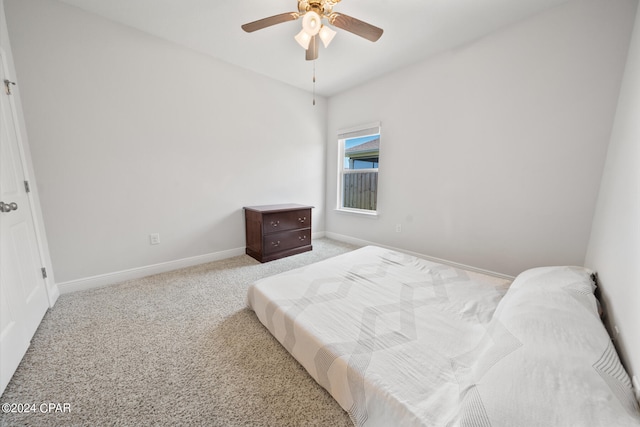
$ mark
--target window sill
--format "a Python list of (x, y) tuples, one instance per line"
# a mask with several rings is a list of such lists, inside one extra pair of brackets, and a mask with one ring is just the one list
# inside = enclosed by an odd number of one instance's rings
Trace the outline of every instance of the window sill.
[(336, 208), (335, 211), (336, 212), (343, 214), (347, 214), (366, 217), (374, 219), (378, 218), (379, 214), (377, 211), (373, 211), (358, 209), (340, 208)]

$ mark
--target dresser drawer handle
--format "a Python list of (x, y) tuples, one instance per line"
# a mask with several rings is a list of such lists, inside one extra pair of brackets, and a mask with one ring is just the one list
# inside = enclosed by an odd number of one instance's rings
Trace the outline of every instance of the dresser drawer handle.
[(271, 242), (272, 246), (277, 247), (280, 245), (280, 241), (276, 241), (278, 242)]
[(305, 217), (299, 218), (298, 219), (298, 220), (300, 223), (304, 223), (306, 220), (306, 215)]
[(277, 227), (279, 225), (280, 221), (279, 220), (277, 221), (271, 221), (271, 225), (274, 227)]
[(301, 236), (299, 236), (299, 240), (302, 241), (306, 240), (307, 238), (307, 236), (305, 235)]

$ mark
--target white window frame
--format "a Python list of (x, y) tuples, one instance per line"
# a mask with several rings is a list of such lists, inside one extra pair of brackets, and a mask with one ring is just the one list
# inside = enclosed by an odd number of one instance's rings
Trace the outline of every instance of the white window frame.
[[(379, 215), (380, 207), (378, 202), (376, 205), (376, 210), (360, 209), (356, 208), (344, 207), (343, 204), (344, 198), (343, 194), (344, 184), (344, 176), (348, 173), (355, 173), (354, 170), (349, 170), (344, 168), (344, 163), (345, 141), (349, 139), (376, 135), (380, 135), (381, 140), (381, 122), (374, 122), (346, 129), (342, 129), (337, 132), (338, 144), (337, 190), (337, 196), (336, 211), (351, 213), (375, 217)], [(379, 174), (380, 168), (378, 163), (378, 168), (366, 169), (357, 169), (357, 172), (378, 171), (378, 184), (380, 175)], [(376, 198), (378, 194), (379, 184), (376, 190)]]

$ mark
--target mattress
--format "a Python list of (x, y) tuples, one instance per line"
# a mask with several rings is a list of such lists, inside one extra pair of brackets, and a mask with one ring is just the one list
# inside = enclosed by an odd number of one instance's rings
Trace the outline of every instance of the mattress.
[(378, 247), (369, 246), (309, 266), (258, 281), (248, 291), (248, 303), (259, 319), (280, 342), (335, 399), (347, 411), (355, 426), (537, 427), (562, 426), (608, 427), (640, 426), (640, 411), (629, 378), (599, 317), (592, 271), (582, 267), (563, 266), (533, 268), (522, 273), (512, 282), (454, 268)]
[(340, 256), (258, 281), (251, 286), (247, 294), (248, 303), (259, 319), (320, 385), (324, 387), (347, 412), (355, 426), (445, 426), (457, 421), (461, 393), (458, 375), (461, 360), (480, 345), (496, 307), (508, 288), (509, 281), (458, 269), (379, 247), (368, 246)]

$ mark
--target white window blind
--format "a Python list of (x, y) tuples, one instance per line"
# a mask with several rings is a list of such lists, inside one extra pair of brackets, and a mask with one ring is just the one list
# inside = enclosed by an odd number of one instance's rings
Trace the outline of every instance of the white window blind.
[(338, 133), (338, 139), (340, 140), (360, 137), (379, 134), (380, 132), (380, 121), (372, 123), (347, 129), (339, 130)]

